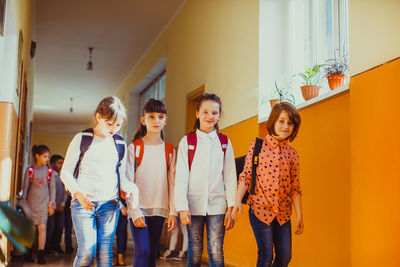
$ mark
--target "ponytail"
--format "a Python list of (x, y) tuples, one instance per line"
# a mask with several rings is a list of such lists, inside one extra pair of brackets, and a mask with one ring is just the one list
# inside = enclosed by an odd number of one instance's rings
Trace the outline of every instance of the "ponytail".
[(33, 145), (31, 152), (32, 151), (33, 158), (35, 162), (36, 160), (36, 154), (41, 155), (46, 152), (50, 153), (50, 152), (49, 148), (45, 145)]

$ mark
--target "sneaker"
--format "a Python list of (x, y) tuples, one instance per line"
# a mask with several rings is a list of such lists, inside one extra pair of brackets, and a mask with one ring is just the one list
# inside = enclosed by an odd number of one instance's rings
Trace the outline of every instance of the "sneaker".
[(59, 247), (56, 247), (55, 251), (59, 254), (64, 254), (64, 251), (60, 248), (62, 247), (57, 246)]
[(173, 259), (175, 257), (174, 254), (175, 254), (174, 251), (167, 249), (169, 250), (166, 250), (162, 256), (161, 255), (160, 259), (165, 260)]
[(187, 256), (187, 252), (185, 251), (179, 251), (178, 255), (175, 257), (174, 256), (174, 260), (179, 260), (177, 261), (181, 260), (184, 260)]
[(45, 252), (44, 254), (44, 250), (39, 250), (38, 253), (38, 261), (37, 263), (41, 265), (47, 264), (46, 263), (44, 256)]

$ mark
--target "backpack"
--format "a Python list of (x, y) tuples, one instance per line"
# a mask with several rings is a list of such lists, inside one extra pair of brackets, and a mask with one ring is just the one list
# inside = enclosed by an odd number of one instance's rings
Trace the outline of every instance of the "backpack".
[[(93, 130), (94, 129), (90, 128), (83, 131), (82, 132), (82, 137), (80, 145), (80, 155), (74, 171), (74, 176), (77, 180), (78, 179), (79, 173), (79, 167), (82, 160), (85, 154), (89, 148), (93, 140), (94, 136)], [(125, 144), (124, 139), (120, 136), (114, 133), (113, 137), (114, 141), (118, 154), (118, 162), (116, 166), (116, 170), (118, 181), (118, 186), (119, 198), (121, 198), (120, 181), (119, 167), (121, 166), (121, 161), (125, 153)]]
[[(261, 150), (262, 145), (263, 143), (263, 139), (258, 137), (256, 139), (252, 160), (252, 181), (251, 185), (250, 190), (246, 192), (242, 200), (242, 204), (247, 204), (250, 195), (254, 195), (257, 176), (257, 169), (259, 162), (259, 158), (258, 156)], [(239, 175), (243, 172), (246, 156), (247, 155), (245, 155), (235, 159), (235, 163), (237, 175), (237, 179), (239, 180)]]
[[(139, 167), (142, 161), (144, 152), (144, 144), (142, 139), (135, 139), (137, 140), (133, 140), (132, 142), (135, 148), (135, 170)], [(168, 143), (165, 142), (165, 154), (167, 170), (169, 170), (169, 169), (172, 159), (173, 152), (174, 148), (172, 144)]]
[[(33, 166), (29, 166), (28, 169), (28, 174), (30, 178), (30, 182), (32, 183), (34, 178), (34, 168)], [(51, 177), (53, 173), (53, 169), (49, 167), (48, 166), (47, 175), (47, 184), (50, 184)]]
[[(186, 135), (187, 139), (188, 147), (188, 158), (189, 172), (191, 169), (191, 167), (194, 157), (197, 146), (197, 134), (194, 132), (192, 132)], [(228, 137), (225, 135), (221, 133), (219, 133), (217, 134), (220, 141), (222, 150), (224, 152), (224, 156), (225, 158), (226, 151), (228, 144)]]

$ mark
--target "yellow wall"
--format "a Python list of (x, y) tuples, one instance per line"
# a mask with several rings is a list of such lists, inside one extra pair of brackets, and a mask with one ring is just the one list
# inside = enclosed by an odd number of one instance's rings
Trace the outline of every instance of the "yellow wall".
[(49, 147), (50, 150), (52, 155), (54, 154), (58, 154), (64, 157), (65, 157), (66, 152), (71, 141), (73, 137), (72, 135), (56, 135), (40, 133), (34, 133), (33, 137), (32, 144), (43, 144)]
[(351, 238), (352, 266), (377, 266), (394, 267), (400, 266), (399, 252), (400, 248), (400, 215), (399, 211), (400, 195), (400, 158), (399, 154), (400, 142), (399, 135), (400, 131), (399, 112), (400, 86), (398, 80), (400, 73), (400, 58), (392, 62), (352, 78), (351, 83), (351, 94), (350, 99), (352, 128), (351, 135), (352, 188), (351, 209)]
[(351, 75), (354, 75), (400, 56), (400, 34), (397, 33), (400, 26), (400, 1), (396, 0), (349, 0), (349, 28)]
[(162, 56), (166, 56), (167, 60), (166, 67), (166, 98), (169, 120), (167, 127), (167, 139), (176, 145), (185, 132), (185, 122), (186, 94), (206, 83), (207, 91), (216, 93), (222, 98), (223, 106), (223, 118), (220, 125), (225, 127), (254, 116), (257, 112), (257, 98), (248, 98), (249, 89), (257, 87), (258, 51), (258, 0), (237, 1), (225, 0), (192, 0), (187, 2), (179, 14), (146, 55), (119, 90), (118, 95), (127, 103), (130, 91), (139, 83)]

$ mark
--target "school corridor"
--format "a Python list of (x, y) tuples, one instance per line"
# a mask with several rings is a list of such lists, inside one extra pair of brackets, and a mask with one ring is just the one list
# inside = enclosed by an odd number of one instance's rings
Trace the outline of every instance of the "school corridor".
[[(399, 112), (400, 88), (400, 0), (394, 0), (96, 0), (0, 0), (0, 200), (15, 208), (21, 196), (24, 172), (32, 163), (31, 146), (42, 144), (48, 146), (51, 154), (65, 155), (69, 144), (76, 133), (93, 126), (95, 109), (100, 100), (110, 95), (117, 96), (127, 108), (127, 121), (119, 131), (126, 143), (130, 143), (138, 127), (144, 103), (151, 98), (162, 101), (167, 106), (167, 122), (164, 132), (165, 140), (177, 147), (182, 137), (193, 129), (197, 101), (203, 93), (214, 93), (222, 99), (222, 117), (218, 124), (220, 131), (230, 138), (236, 158), (246, 154), (253, 138), (266, 136), (266, 126), (274, 101), (292, 102), (301, 115), (301, 126), (296, 139), (290, 144), (300, 155), (300, 177), (304, 223), (304, 233), (292, 236), (292, 267), (400, 267), (400, 214), (397, 210), (400, 202), (400, 123)], [(224, 253), (226, 266), (255, 266), (257, 261), (257, 245), (249, 220), (249, 207), (243, 204), (243, 212), (232, 230), (225, 232)], [(22, 264), (15, 255), (19, 255), (2, 231), (11, 231), (4, 222), (0, 227), (0, 248), (5, 257), (2, 264)], [(74, 255), (48, 257), (48, 266), (71, 266)], [(158, 266), (186, 266), (184, 261), (158, 261)], [(126, 259), (128, 266), (133, 264), (133, 244), (130, 239)], [(168, 237), (164, 233), (161, 243), (162, 248), (168, 247)], [(202, 260), (206, 264), (209, 258), (204, 248)], [(0, 222), (5, 221), (4, 214), (0, 213)]]

